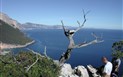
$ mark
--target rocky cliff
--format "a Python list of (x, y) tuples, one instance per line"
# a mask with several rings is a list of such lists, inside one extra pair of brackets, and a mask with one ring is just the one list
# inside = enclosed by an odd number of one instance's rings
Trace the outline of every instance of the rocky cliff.
[(1, 20), (8, 24), (14, 28), (16, 28), (20, 29), (21, 28), (21, 24), (17, 21), (9, 17), (7, 14), (0, 12), (0, 20)]
[[(80, 65), (76, 67), (73, 69), (70, 64), (64, 63), (66, 64), (64, 64), (61, 66), (60, 75), (59, 77), (92, 77), (90, 76), (95, 77), (101, 77), (101, 76), (97, 74), (97, 70), (94, 68), (92, 67), (94, 66), (89, 65), (88, 64), (86, 69), (84, 66)], [(90, 73), (91, 73), (91, 74), (90, 75)]]

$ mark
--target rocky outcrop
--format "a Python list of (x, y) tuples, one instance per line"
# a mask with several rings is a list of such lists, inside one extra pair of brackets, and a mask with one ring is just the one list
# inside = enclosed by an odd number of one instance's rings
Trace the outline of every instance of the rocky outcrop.
[[(98, 73), (97, 75), (97, 69), (95, 68), (91, 65), (87, 65), (87, 68), (84, 68), (86, 67), (79, 65), (81, 66), (78, 66), (73, 69), (72, 68), (70, 64), (64, 63), (66, 64), (62, 64), (61, 66), (60, 75), (59, 77), (101, 77)], [(88, 69), (88, 70), (87, 71), (87, 69)], [(90, 75), (91, 73), (91, 76)]]
[(0, 20), (4, 21), (5, 22), (14, 28), (16, 28), (20, 29), (21, 25), (20, 27), (21, 24), (15, 20), (9, 17), (8, 15), (1, 12), (0, 13)]
[(60, 76), (58, 77), (89, 77), (89, 75), (87, 69), (83, 66), (78, 66), (73, 69), (72, 68), (70, 64), (65, 63), (65, 65), (64, 63), (61, 67)]
[(73, 74), (73, 70), (70, 64), (63, 64), (63, 66), (61, 68), (61, 76), (59, 77), (68, 77), (72, 75)]
[(77, 68), (76, 66), (74, 70), (75, 74), (76, 74), (80, 77), (89, 77), (89, 74), (87, 70), (84, 66), (77, 66)]
[(97, 69), (95, 69), (92, 65), (87, 65), (88, 70), (90, 71), (93, 77), (100, 77), (102, 76), (97, 73)]

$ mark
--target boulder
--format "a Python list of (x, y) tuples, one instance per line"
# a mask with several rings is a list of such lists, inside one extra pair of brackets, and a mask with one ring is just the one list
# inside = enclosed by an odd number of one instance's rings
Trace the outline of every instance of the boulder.
[(91, 65), (87, 65), (88, 70), (91, 72), (93, 77), (101, 77), (101, 75), (97, 74), (97, 69), (95, 68)]
[(72, 69), (71, 65), (66, 63), (61, 66), (60, 76), (58, 77), (89, 77), (89, 75), (86, 68), (83, 66), (78, 66), (74, 68), (76, 69)]
[(73, 70), (70, 64), (65, 63), (65, 65), (64, 63), (61, 67), (60, 76), (58, 77), (68, 77), (72, 75), (73, 71)]
[(83, 66), (79, 66), (75, 67), (74, 71), (76, 75), (78, 75), (80, 77), (89, 77), (89, 75), (87, 69)]

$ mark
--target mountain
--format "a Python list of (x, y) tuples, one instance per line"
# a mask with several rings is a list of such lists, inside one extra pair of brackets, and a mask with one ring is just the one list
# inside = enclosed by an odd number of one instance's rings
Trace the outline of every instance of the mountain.
[(22, 24), (22, 28), (25, 29), (61, 29), (61, 26), (57, 25), (58, 26), (55, 25), (53, 26), (40, 24), (33, 23), (27, 22), (29, 23)]
[[(16, 28), (22, 30), (26, 30), (39, 29), (62, 29), (62, 26), (60, 25), (47, 25), (34, 23), (28, 22), (23, 24), (18, 22), (18, 21), (13, 19), (6, 14), (1, 12), (0, 13), (1, 17), (0, 15), (0, 20), (4, 21), (5, 22), (14, 28)], [(74, 28), (76, 27), (66, 26), (66, 28)]]
[(11, 25), (7, 23), (2, 20), (0, 20), (0, 42), (8, 44), (22, 45), (23, 45), (27, 43), (32, 41), (32, 40), (25, 36), (24, 33), (22, 33), (15, 25), (14, 27)]
[[(62, 26), (60, 25), (46, 25), (33, 23), (27, 22), (29, 23), (22, 24), (21, 27), (25, 30), (38, 29), (62, 29)], [(66, 28), (74, 28), (76, 27), (66, 26)]]
[(14, 28), (16, 28), (20, 29), (21, 28), (21, 24), (17, 21), (9, 17), (8, 15), (1, 12), (0, 13), (1, 17), (0, 15), (0, 20), (1, 20), (5, 22)]

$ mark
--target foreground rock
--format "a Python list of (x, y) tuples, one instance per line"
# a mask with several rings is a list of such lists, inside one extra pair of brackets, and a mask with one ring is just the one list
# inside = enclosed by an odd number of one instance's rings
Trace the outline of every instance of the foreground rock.
[(95, 69), (92, 65), (87, 65), (88, 70), (90, 71), (93, 77), (100, 77), (102, 76), (97, 73), (97, 69)]
[(65, 63), (65, 65), (64, 63), (61, 67), (60, 76), (58, 77), (89, 77), (89, 75), (87, 69), (83, 66), (78, 66), (73, 69), (72, 68), (70, 64)]
[(89, 77), (89, 75), (87, 69), (83, 66), (77, 66), (76, 68), (75, 66), (74, 72), (80, 77)]

